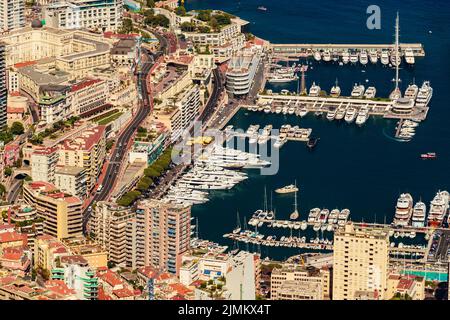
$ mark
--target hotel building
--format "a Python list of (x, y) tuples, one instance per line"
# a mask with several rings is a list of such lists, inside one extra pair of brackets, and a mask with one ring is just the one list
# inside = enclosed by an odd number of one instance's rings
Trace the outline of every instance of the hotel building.
[(334, 237), (333, 274), (333, 300), (353, 300), (365, 292), (369, 295), (378, 296), (381, 300), (385, 299), (387, 287), (387, 275), (389, 259), (389, 236), (387, 230), (379, 228), (356, 227), (353, 223), (348, 223), (342, 231), (336, 232)]

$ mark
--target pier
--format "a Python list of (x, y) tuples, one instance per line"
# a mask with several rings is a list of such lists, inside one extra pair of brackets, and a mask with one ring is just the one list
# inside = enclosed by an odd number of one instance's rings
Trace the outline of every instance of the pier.
[[(384, 50), (391, 51), (395, 49), (395, 44), (270, 44), (270, 49), (272, 53), (291, 57), (305, 57), (312, 56), (314, 51), (321, 51), (325, 50), (336, 51), (339, 56), (341, 56), (343, 51), (360, 51), (364, 50), (369, 51), (374, 50), (380, 53)], [(421, 43), (400, 43), (399, 46), (400, 54), (403, 55), (406, 49), (411, 49), (415, 57), (425, 57), (425, 51)]]
[(275, 112), (275, 108), (278, 106), (292, 106), (296, 108), (296, 115), (298, 110), (300, 107), (304, 107), (310, 112), (327, 112), (331, 109), (340, 108), (346, 108), (353, 107), (358, 110), (364, 107), (368, 107), (369, 115), (377, 116), (381, 116), (388, 119), (407, 119), (419, 122), (423, 121), (426, 119), (429, 108), (413, 106), (409, 113), (395, 113), (394, 102), (391, 100), (386, 98), (370, 99), (347, 97), (335, 97), (323, 96), (315, 97), (303, 95), (264, 94), (259, 94), (257, 104), (259, 106), (270, 106), (271, 112)]

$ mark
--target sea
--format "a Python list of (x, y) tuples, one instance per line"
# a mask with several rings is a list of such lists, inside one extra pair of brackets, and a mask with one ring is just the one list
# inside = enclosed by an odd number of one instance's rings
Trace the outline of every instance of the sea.
[[(450, 3), (445, 0), (404, 1), (380, 0), (376, 2), (356, 0), (319, 0), (315, 1), (285, 0), (185, 0), (186, 9), (220, 9), (250, 21), (249, 31), (257, 36), (275, 43), (393, 43), (395, 18), (398, 10), (400, 18), (400, 42), (422, 43), (426, 53), (425, 58), (417, 58), (414, 66), (407, 66), (403, 61), (400, 72), (400, 88), (404, 91), (413, 80), (419, 87), (424, 80), (429, 80), (434, 90), (427, 119), (417, 128), (415, 137), (409, 142), (400, 142), (394, 139), (396, 121), (371, 117), (363, 127), (316, 117), (312, 114), (302, 119), (294, 115), (276, 115), (240, 110), (230, 122), (236, 128), (247, 129), (250, 124), (272, 124), (276, 129), (285, 123), (313, 129), (313, 134), (321, 139), (312, 152), (301, 142), (288, 142), (280, 149), (279, 170), (275, 175), (262, 175), (256, 170), (248, 170), (249, 178), (230, 190), (211, 193), (209, 203), (192, 207), (192, 215), (198, 219), (198, 234), (200, 238), (212, 240), (230, 247), (256, 251), (273, 259), (283, 259), (303, 251), (297, 249), (236, 244), (222, 236), (236, 228), (238, 211), (241, 225), (244, 219), (249, 220), (254, 211), (263, 207), (266, 187), (268, 203), (276, 210), (277, 219), (287, 219), (294, 208), (294, 194), (279, 195), (272, 192), (276, 188), (293, 183), (295, 179), (300, 189), (298, 196), (300, 220), (304, 220), (312, 207), (350, 209), (352, 221), (379, 222), (391, 223), (398, 195), (405, 192), (410, 192), (415, 201), (423, 200), (428, 205), (438, 190), (450, 190), (450, 80)], [(349, 95), (355, 83), (376, 87), (378, 96), (387, 97), (394, 87), (395, 70), (380, 64), (363, 66), (359, 64), (340, 66), (336, 63), (314, 62), (310, 60), (310, 67), (306, 75), (306, 87), (310, 87), (313, 81), (328, 92), (337, 79), (344, 95)], [(380, 29), (367, 29), (367, 7), (373, 4), (380, 6)], [(289, 229), (278, 230), (262, 227), (258, 231), (266, 235), (290, 236)], [(284, 89), (295, 91), (298, 83), (267, 86), (275, 92)], [(332, 239), (332, 235), (326, 233), (317, 235), (310, 229), (304, 234), (307, 238), (320, 237)], [(420, 153), (436, 152), (438, 156), (435, 160), (420, 160)], [(267, 11), (258, 10), (258, 6), (265, 6)]]

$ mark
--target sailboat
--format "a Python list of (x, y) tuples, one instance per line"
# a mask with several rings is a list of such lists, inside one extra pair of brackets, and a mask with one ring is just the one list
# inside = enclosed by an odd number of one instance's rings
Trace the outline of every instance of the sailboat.
[(233, 231), (233, 234), (238, 234), (241, 230), (240, 220), (239, 216), (239, 212), (237, 210), (237, 223), (236, 227)]
[[(395, 88), (391, 93), (389, 97), (392, 100), (396, 100), (400, 98), (401, 98), (401, 92), (399, 88), (399, 64), (400, 59), (399, 54), (399, 16), (397, 11), (395, 29), (395, 49), (393, 53), (391, 53), (395, 55), (395, 59), (393, 59), (397, 62), (394, 64), (396, 71), (395, 80), (394, 78), (395, 84)], [(392, 54), (391, 57), (393, 57)]]
[[(297, 191), (295, 191), (294, 210), (291, 214), (290, 217), (291, 221), (292, 220), (298, 219), (299, 215), (297, 203)], [(295, 188), (296, 186), (296, 181), (295, 183)]]

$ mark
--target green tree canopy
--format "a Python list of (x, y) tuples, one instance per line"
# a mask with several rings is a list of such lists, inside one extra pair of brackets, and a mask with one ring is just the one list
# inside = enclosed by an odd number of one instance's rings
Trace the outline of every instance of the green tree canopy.
[(10, 130), (13, 135), (19, 135), (24, 133), (24, 127), (22, 123), (17, 121), (12, 123), (11, 128)]

